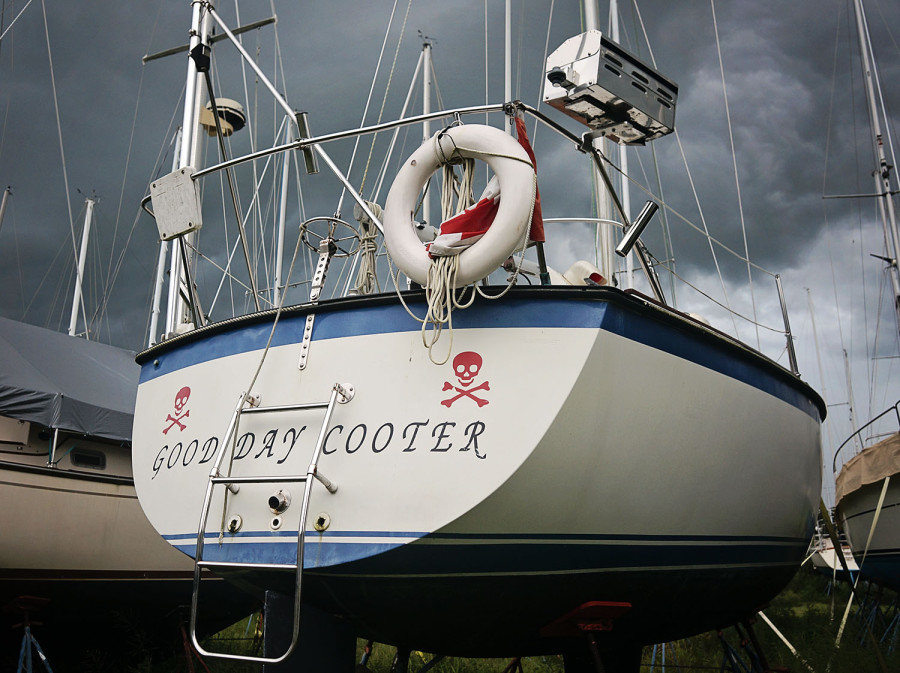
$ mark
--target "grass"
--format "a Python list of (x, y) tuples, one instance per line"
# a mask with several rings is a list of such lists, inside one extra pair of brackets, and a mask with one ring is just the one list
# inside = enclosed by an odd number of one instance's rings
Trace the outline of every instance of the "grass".
[[(835, 639), (849, 595), (849, 587), (842, 583), (830, 594), (827, 578), (803, 569), (765, 611), (765, 615), (800, 653), (798, 659), (761, 618), (753, 628), (770, 666), (796, 672), (837, 673), (878, 672), (882, 670), (873, 646), (863, 629), (861, 615), (855, 603), (839, 648), (835, 646)], [(722, 670), (724, 652), (719, 633), (712, 632), (660, 646), (644, 648), (642, 673), (653, 671)], [(138, 651), (133, 662), (110, 669), (103, 665), (80, 667), (84, 673), (103, 673), (107, 670), (128, 673), (173, 673), (190, 670), (180, 644), (176, 650), (165, 656)], [(251, 653), (258, 652), (259, 641), (254, 636), (256, 622), (244, 620), (206, 641), (206, 649)], [(511, 664), (509, 659), (481, 659), (445, 658), (430, 669), (436, 673), (502, 673)], [(522, 658), (521, 669), (525, 673), (564, 673), (561, 656)], [(395, 654), (393, 646), (375, 644), (366, 668), (373, 673), (389, 673)], [(259, 665), (208, 658), (204, 663), (211, 673), (247, 673), (261, 670)], [(885, 662), (886, 671), (900, 671), (900, 626), (893, 631), (894, 648), (886, 641), (877, 647)], [(890, 592), (882, 595), (882, 608), (875, 629), (878, 639), (882, 636), (888, 621), (897, 613), (897, 596)], [(720, 635), (747, 662), (748, 658), (742, 647), (741, 636), (732, 626)], [(430, 654), (413, 652), (409, 672), (415, 673), (434, 657)], [(205, 667), (194, 657), (192, 670), (203, 671)], [(357, 662), (363, 654), (364, 641), (358, 641)], [(874, 590), (870, 590), (869, 597), (874, 598)]]

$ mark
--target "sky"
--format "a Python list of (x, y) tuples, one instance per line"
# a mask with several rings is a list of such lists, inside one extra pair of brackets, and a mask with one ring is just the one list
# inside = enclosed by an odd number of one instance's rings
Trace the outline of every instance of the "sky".
[[(774, 330), (784, 329), (772, 274), (781, 274), (802, 377), (825, 396), (831, 417), (826, 427), (826, 454), (848, 434), (850, 390), (861, 421), (900, 399), (898, 336), (890, 302), (879, 301), (884, 265), (869, 254), (883, 254), (883, 237), (874, 198), (826, 199), (822, 197), (873, 192), (873, 160), (855, 36), (848, 0), (638, 2), (620, 0), (621, 43), (679, 85), (675, 134), (629, 153), (630, 171), (640, 182), (655, 184), (653, 158), (657, 159), (678, 275)], [(0, 52), (0, 188), (10, 185), (11, 194), (0, 234), (0, 315), (60, 330), (68, 328), (75, 255), (88, 195), (97, 198), (85, 280), (85, 300), (92, 338), (138, 351), (145, 345), (157, 245), (156, 225), (138, 207), (151, 179), (169, 171), (186, 67), (184, 54), (142, 63), (142, 56), (186, 43), (191, 10), (188, 0), (72, 3), (55, 0), (2, 0)], [(278, 23), (242, 37), (295, 108), (308, 111), (312, 133), (321, 134), (359, 126), (382, 46), (386, 44), (365, 123), (398, 116), (425, 36), (432, 42), (437, 85), (445, 108), (503, 101), (503, 4), (500, 0), (273, 2), (219, 2), (218, 10), (231, 27), (277, 15)], [(535, 106), (540, 103), (545, 50), (582, 31), (577, 3), (545, 0), (512, 0), (513, 96)], [(545, 216), (582, 214), (591, 200), (585, 161), (574, 172), (546, 128), (534, 136)], [(255, 130), (234, 135), (229, 148), (243, 153), (282, 117), (266, 95), (240, 72), (232, 48), (215, 49), (216, 94), (242, 101)], [(900, 4), (886, 0), (864, 0), (893, 134), (900, 107)], [(705, 315), (718, 328), (738, 336), (786, 366), (783, 334), (729, 317), (692, 290), (676, 289), (678, 307)], [(551, 225), (547, 247), (551, 265), (565, 267), (590, 237), (584, 228)], [(333, 214), (340, 190), (321, 176), (302, 178), (306, 216)], [(351, 182), (370, 192), (376, 180), (364, 143), (350, 171)], [(746, 263), (718, 247), (713, 260), (709, 242), (684, 221), (708, 230), (721, 243), (742, 256), (745, 248), (757, 269), (748, 275)], [(669, 254), (660, 227), (645, 233), (646, 245), (661, 260)], [(343, 170), (349, 165), (352, 143), (327, 147)], [(576, 134), (584, 131), (555, 110), (541, 109)], [(408, 136), (399, 155), (408, 155), (416, 143)], [(637, 190), (632, 208), (636, 211), (647, 198)], [(609, 8), (600, 2), (604, 25)]]

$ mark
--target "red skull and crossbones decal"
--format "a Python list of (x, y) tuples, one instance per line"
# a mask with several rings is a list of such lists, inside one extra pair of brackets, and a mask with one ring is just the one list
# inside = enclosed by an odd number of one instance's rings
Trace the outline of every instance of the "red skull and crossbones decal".
[(186, 429), (186, 423), (180, 422), (185, 418), (189, 416), (189, 411), (186, 407), (191, 393), (191, 388), (185, 386), (176, 393), (174, 404), (175, 416), (168, 414), (166, 421), (170, 424), (162, 431), (166, 435), (176, 424), (179, 428), (179, 432)]
[(452, 389), (458, 393), (454, 396), (440, 402), (449, 409), (457, 400), (465, 397), (470, 398), (480, 407), (489, 404), (489, 401), (472, 393), (481, 390), (490, 391), (489, 382), (485, 381), (477, 386), (470, 387), (478, 375), (483, 364), (483, 359), (479, 354), (471, 351), (467, 351), (458, 354), (453, 361), (453, 368), (461, 387), (445, 381), (442, 390), (446, 391)]

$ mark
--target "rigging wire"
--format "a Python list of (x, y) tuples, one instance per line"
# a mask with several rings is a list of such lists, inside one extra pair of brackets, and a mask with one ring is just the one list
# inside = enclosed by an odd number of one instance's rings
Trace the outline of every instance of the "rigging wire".
[[(856, 210), (856, 222), (859, 262), (859, 272), (862, 290), (863, 327), (865, 335), (862, 339), (865, 351), (866, 380), (868, 384), (867, 412), (870, 417), (873, 413), (873, 393), (875, 376), (874, 372), (875, 368), (871, 345), (867, 336), (870, 322), (869, 309), (869, 283), (865, 272), (867, 259), (864, 250), (863, 221), (862, 204), (858, 204)], [(850, 108), (852, 116), (851, 127), (853, 131), (853, 141), (856, 183), (856, 193), (863, 193), (864, 189), (860, 183), (860, 178), (866, 171), (861, 164), (862, 158), (859, 151), (860, 143), (859, 132), (860, 124), (857, 118), (857, 110), (855, 105), (851, 103)], [(857, 70), (853, 63), (852, 52), (848, 54), (850, 81), (849, 91), (855, 91)], [(847, 5), (848, 39), (852, 41), (855, 32), (852, 27), (854, 20), (849, 3)], [(851, 402), (852, 415), (857, 413), (855, 405), (852, 384), (848, 375), (848, 398)], [(853, 341), (855, 332), (852, 328), (854, 312), (851, 310), (850, 350), (853, 351)], [(873, 121), (867, 105), (866, 116), (871, 127)], [(861, 60), (862, 45), (858, 43), (858, 33), (857, 35), (858, 56)], [(867, 145), (872, 148), (871, 141), (867, 139)]]
[[(661, 206), (670, 212), (677, 218), (708, 240), (711, 246), (716, 245), (740, 261), (750, 265), (754, 269), (773, 277), (777, 274), (752, 261), (708, 233), (701, 211), (701, 220), (704, 226), (703, 228), (695, 224), (691, 220), (635, 179), (627, 175), (623, 177), (646, 195), (659, 201)], [(601, 157), (613, 171), (622, 176), (622, 170), (611, 162), (606, 156)]]
[[(661, 210), (661, 216), (665, 255), (667, 259), (671, 260), (672, 268), (675, 268), (676, 255), (667, 210)], [(656, 68), (655, 59), (653, 55), (649, 37), (637, 0), (633, 0), (632, 5), (634, 11), (633, 16), (637, 21), (636, 33), (638, 26), (643, 37), (643, 43), (635, 39), (635, 46), (639, 47), (644, 43), (649, 53), (651, 61)], [(656, 143), (651, 143), (650, 147), (655, 176), (655, 183), (661, 199), (665, 202), (665, 197), (656, 150)], [(676, 287), (673, 276), (670, 276), (670, 295), (672, 299), (672, 304), (677, 306)], [(642, 164), (641, 154), (637, 152), (638, 161)]]
[[(105, 287), (90, 322), (103, 320), (110, 300), (110, 296), (132, 237), (136, 229), (140, 216), (139, 208), (118, 258), (111, 252), (105, 278)], [(122, 179), (119, 200), (113, 227), (113, 244), (115, 243), (124, 205), (127, 180), (136, 131), (137, 122), (144, 82), (145, 66), (142, 64), (137, 90), (131, 128)], [(155, 33), (161, 11), (162, 3), (158, 8), (148, 47), (145, 53), (150, 53), (149, 47), (152, 42), (152, 37)], [(148, 323), (146, 331), (150, 328)]]
[[(836, 320), (841, 348), (844, 349), (844, 340), (841, 316), (837, 299), (837, 288), (833, 253), (829, 236), (827, 235), (831, 228), (828, 216), (828, 212), (824, 198), (826, 191), (827, 169), (831, 146), (831, 138), (838, 57), (838, 49), (840, 30), (839, 18), (835, 25), (832, 83), (826, 126), (824, 157), (824, 163), (825, 169), (822, 174), (822, 211), (824, 226), (826, 250), (828, 255), (835, 301)], [(813, 318), (813, 336), (819, 369), (821, 393), (827, 404), (828, 400), (825, 388), (825, 377), (821, 362), (818, 343), (818, 336), (816, 331), (813, 305), (811, 292), (807, 288), (808, 302), (810, 313)], [(835, 445), (835, 440), (833, 436), (833, 423), (826, 423), (832, 452)]]
[[(672, 210), (680, 219), (706, 237), (709, 244), (711, 254), (726, 304), (731, 312), (727, 289), (714, 246), (714, 242), (732, 254), (740, 258), (736, 253), (710, 235), (705, 216), (688, 162), (678, 129), (672, 131), (675, 137), (690, 186), (692, 194), (703, 228), (700, 229), (686, 218)], [(642, 16), (635, 1), (634, 5), (648, 51), (650, 60), (654, 68), (658, 67)], [(732, 324), (737, 335), (737, 325), (733, 317)], [(637, 185), (643, 190), (643, 186)], [(671, 210), (668, 206), (665, 210)]]
[[(0, 41), (1, 41), (26, 10), (33, 0), (29, 0), (25, 5), (14, 18), (6, 28), (0, 35)], [(4, 5), (4, 13), (5, 11), (5, 3)]]
[[(247, 215), (242, 218), (243, 222), (242, 227), (250, 231), (252, 236), (251, 244), (253, 265), (248, 258), (249, 273), (255, 276), (262, 257), (263, 277), (268, 277), (267, 260), (264, 251), (259, 243), (263, 233), (264, 221), (260, 208), (260, 203), (259, 199), (253, 199), (247, 210)], [(258, 130), (259, 126), (255, 121), (261, 117), (259, 102), (259, 79), (255, 78), (252, 99), (248, 85), (247, 64), (245, 60), (239, 58), (245, 101), (253, 101), (253, 110), (245, 119), (251, 151), (255, 152), (258, 147)], [(253, 159), (250, 163), (250, 167), (254, 186), (259, 184), (257, 161)], [(260, 32), (256, 30), (256, 60), (257, 64), (261, 61), (260, 50)], [(241, 25), (239, 2), (235, 0), (234, 4), (235, 18), (236, 25)], [(219, 91), (223, 90), (219, 70), (215, 69)], [(244, 47), (243, 33), (235, 36), (238, 43)], [(233, 157), (232, 141), (228, 138), (229, 152)], [(248, 227), (247, 224), (251, 215), (254, 220), (253, 225)], [(276, 67), (274, 78), (277, 82), (278, 71)], [(238, 192), (237, 199), (240, 205), (240, 196)], [(277, 34), (277, 22), (274, 30)], [(273, 101), (273, 115), (275, 105)], [(258, 239), (257, 233), (261, 234)]]
[[(744, 246), (745, 256), (749, 261), (749, 253), (744, 213), (742, 205), (742, 195), (738, 170), (732, 123), (725, 79), (724, 68), (717, 21), (715, 10), (715, 0), (710, 0), (717, 53), (720, 69), (722, 87), (733, 165), (735, 183), (737, 194), (737, 201)], [(747, 269), (752, 308), (753, 308), (754, 320), (758, 316), (751, 269), (748, 261)], [(760, 337), (757, 329), (757, 349), (760, 349)]]
[[(548, 15), (547, 29), (546, 33), (542, 64), (540, 71), (540, 81), (537, 90), (537, 100), (535, 105), (535, 109), (539, 110), (542, 103), (542, 100), (546, 78), (544, 71), (544, 65), (547, 61), (554, 8), (554, 0), (551, 0)], [(531, 138), (532, 147), (535, 147), (537, 131), (539, 127), (538, 121), (535, 117)]]
[[(389, 73), (384, 95), (377, 119), (376, 123), (380, 123), (382, 119), (393, 77), (395, 73), (397, 61), (405, 32), (412, 3), (412, 0), (409, 0), (401, 27), (390, 71)], [(376, 136), (373, 136), (368, 155), (359, 190), (362, 194), (374, 150), (376, 140)], [(341, 198), (343, 198), (344, 190), (342, 190)], [(387, 32), (385, 36), (385, 42), (387, 39)], [(391, 20), (393, 20), (393, 11), (392, 16)]]
[[(44, 273), (37, 287), (28, 302), (24, 304), (24, 296), (23, 303), (22, 321), (26, 319), (31, 308), (35, 303), (42, 288), (49, 278), (53, 275), (60, 279), (68, 276), (67, 269), (59, 273), (54, 273), (54, 268), (61, 256), (64, 248), (68, 245), (68, 241), (64, 240), (60, 242), (60, 246), (57, 250), (51, 262)], [(54, 312), (56, 308), (52, 308), (47, 314)], [(20, 285), (24, 286), (24, 282), (20, 282)], [(51, 306), (56, 306), (54, 302)]]
[[(388, 148), (379, 170), (378, 179), (375, 187), (371, 193), (371, 200), (377, 203), (381, 192), (392, 155), (396, 146), (396, 142), (402, 127), (395, 128)], [(417, 79), (424, 61), (424, 51), (421, 51), (415, 69), (412, 76), (409, 89), (399, 116), (401, 120), (406, 117), (407, 110), (415, 92)], [(404, 135), (404, 141), (403, 146), (405, 146), (405, 141), (408, 136), (409, 126), (403, 127)]]
[[(388, 23), (378, 57), (362, 115), (360, 126), (364, 125), (370, 107), (379, 73), (383, 60), (389, 35), (396, 15), (398, 0), (394, 0)], [(354, 142), (348, 167), (347, 174), (349, 175), (353, 167), (361, 139), (358, 135)], [(343, 202), (347, 188), (342, 188), (335, 214), (340, 217)], [(382, 104), (382, 113), (387, 97), (387, 89)], [(393, 74), (393, 66), (387, 87), (388, 90), (390, 86), (390, 79)], [(369, 161), (371, 161), (372, 152), (370, 148)], [(374, 148), (375, 140), (373, 137), (372, 148)], [(365, 181), (365, 172), (363, 178), (363, 186)], [(360, 186), (360, 194), (364, 187)], [(408, 17), (409, 5), (406, 12)]]
[(78, 256), (76, 237), (73, 217), (63, 141), (58, 101), (48, 24), (45, 0), (41, 0), (48, 58), (55, 114), (65, 190), (68, 213), (72, 247), (73, 253), (76, 260)]
[(665, 263), (655, 258), (654, 259), (656, 265), (665, 269), (680, 281), (700, 294), (715, 304), (729, 312), (732, 316), (736, 316), (749, 323), (757, 328), (762, 328), (776, 334), (784, 334), (784, 330), (780, 328), (773, 328), (759, 322), (755, 316), (753, 318), (746, 316), (732, 308), (720, 302), (691, 283), (685, 278), (678, 274)]

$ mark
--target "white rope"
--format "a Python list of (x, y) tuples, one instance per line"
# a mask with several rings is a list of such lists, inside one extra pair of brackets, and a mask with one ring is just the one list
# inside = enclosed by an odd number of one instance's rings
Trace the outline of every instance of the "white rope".
[[(472, 305), (476, 296), (473, 291), (469, 300), (463, 303), (458, 297), (454, 289), (459, 265), (459, 255), (435, 258), (430, 265), (425, 289), (427, 309), (426, 316), (422, 323), (422, 340), (429, 353), (429, 358), (435, 365), (444, 365), (452, 353), (453, 336), (452, 321), (452, 309), (457, 308), (464, 309)], [(434, 359), (433, 349), (442, 332), (445, 324), (450, 335), (446, 356), (439, 360)], [(459, 298), (463, 296), (466, 287), (460, 290)], [(431, 335), (427, 333), (431, 326)]]
[[(749, 260), (749, 252), (744, 214), (742, 206), (742, 196), (738, 171), (733, 131), (724, 73), (724, 68), (719, 38), (718, 26), (715, 11), (715, 0), (710, 0), (717, 52), (720, 70), (727, 123), (732, 156), (733, 167), (737, 196), (737, 201), (744, 246), (745, 257)], [(754, 323), (757, 319), (757, 312), (751, 268), (748, 261), (747, 267), (749, 286), (754, 317)], [(757, 329), (757, 349), (760, 349), (760, 337)]]
[[(422, 326), (422, 340), (429, 353), (429, 357), (434, 364), (441, 365), (446, 363), (452, 353), (453, 336), (452, 325), (452, 309), (457, 308), (467, 308), (475, 301), (474, 291), (468, 301), (462, 302), (454, 291), (459, 265), (459, 255), (451, 255), (433, 259), (429, 267), (425, 287), (427, 311)], [(462, 164), (462, 177), (457, 179), (452, 165), (447, 161), (443, 161), (442, 174), (441, 207), (441, 220), (445, 221), (463, 212), (471, 201), (471, 188), (474, 177), (475, 159), (465, 159)], [(439, 338), (446, 323), (450, 337), (446, 355), (440, 360), (435, 359), (433, 349)], [(435, 153), (440, 153), (440, 144), (435, 140)], [(463, 288), (460, 297), (465, 293)], [(454, 192), (456, 197), (454, 208)]]
[(377, 229), (371, 225), (363, 224), (362, 228), (363, 232), (360, 238), (360, 249), (359, 254), (355, 256), (355, 260), (359, 260), (359, 267), (355, 283), (355, 289), (359, 294), (368, 295), (381, 290), (376, 271), (376, 259), (377, 245), (376, 240), (378, 233)]
[[(477, 294), (491, 301), (503, 297), (517, 281), (528, 240), (537, 186), (536, 174), (532, 173), (531, 207), (521, 241), (513, 252), (520, 255), (514, 272), (503, 291), (496, 295), (488, 295), (476, 284), (472, 284), (473, 291), (468, 299), (464, 299), (466, 287), (455, 289), (459, 265), (459, 254), (434, 258), (429, 267), (425, 285), (426, 305), (426, 314), (424, 318), (417, 317), (405, 302), (395, 275), (393, 263), (388, 253), (389, 269), (394, 286), (402, 305), (408, 314), (423, 326), (421, 331), (423, 344), (428, 350), (430, 360), (437, 365), (445, 365), (452, 353), (453, 340), (452, 309), (464, 309), (472, 306)], [(449, 165), (451, 157), (444, 156), (436, 137), (435, 142), (435, 153), (445, 170), (441, 197), (442, 221), (450, 218), (455, 210), (457, 214), (461, 213), (473, 199), (471, 191), (475, 173), (475, 160), (467, 157), (463, 163), (463, 175), (457, 188), (455, 175)], [(445, 326), (450, 335), (446, 356), (438, 360), (434, 356), (434, 346), (439, 340)], [(524, 160), (520, 157), (481, 151), (455, 146), (453, 154), (460, 150), (483, 157), (490, 156), (503, 157), (531, 164), (531, 160)], [(454, 191), (457, 195), (455, 209), (453, 205)]]
[(807, 669), (814, 673), (814, 670), (805, 659), (802, 658), (797, 650), (775, 626), (767, 616), (761, 611), (757, 613), (762, 619), (782, 642), (787, 646), (790, 651)]

